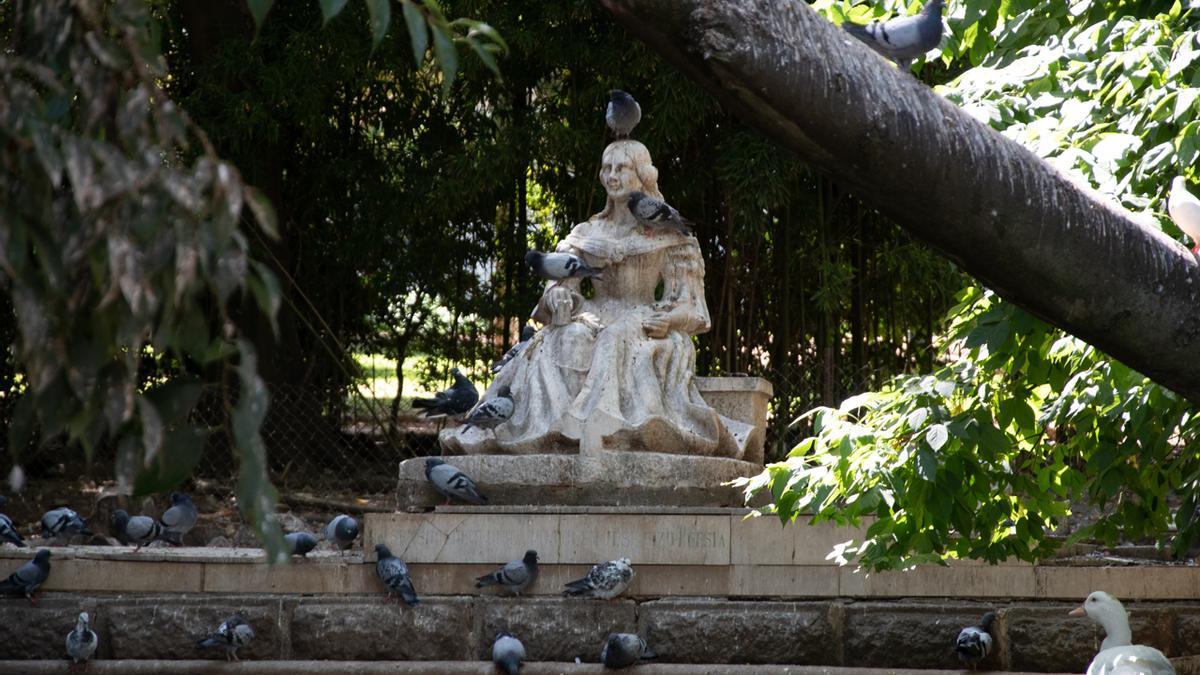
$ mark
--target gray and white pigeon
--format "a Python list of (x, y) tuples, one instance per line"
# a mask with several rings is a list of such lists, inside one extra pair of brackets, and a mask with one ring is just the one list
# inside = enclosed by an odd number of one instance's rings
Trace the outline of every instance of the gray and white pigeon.
[(965, 627), (959, 633), (954, 650), (959, 659), (973, 670), (988, 656), (992, 649), (994, 643), (991, 631), (995, 618), (995, 612), (987, 612), (982, 618), (978, 625)]
[(600, 563), (592, 567), (588, 574), (583, 578), (569, 582), (565, 586), (564, 595), (571, 596), (581, 596), (609, 600), (619, 597), (628, 587), (634, 574), (629, 558), (621, 558), (614, 560)]
[(378, 558), (376, 569), (378, 576), (388, 590), (387, 596), (389, 599), (398, 596), (409, 606), (415, 606), (420, 602), (415, 592), (407, 566), (398, 558), (392, 555), (388, 547), (382, 544), (377, 544), (375, 548)]
[(654, 658), (656, 655), (647, 646), (645, 640), (636, 634), (626, 633), (610, 633), (607, 637), (601, 651), (601, 662), (605, 667), (614, 669), (623, 668), (633, 665), (642, 659)]
[(50, 570), (49, 559), (52, 553), (47, 549), (40, 549), (31, 560), (26, 562), (0, 583), (0, 594), (23, 595), (28, 599), (32, 605), (36, 605), (35, 594), (48, 577)]
[(423, 415), (428, 418), (443, 416), (456, 416), (466, 413), (475, 405), (479, 398), (478, 390), (472, 382), (457, 368), (452, 368), (451, 373), (455, 383), (445, 390), (435, 393), (432, 398), (419, 398), (413, 400), (413, 408), (423, 409)]
[(479, 404), (466, 418), (463, 432), (474, 426), (486, 429), (494, 429), (510, 419), (515, 409), (515, 403), (509, 386), (501, 385), (496, 391), (494, 396)]
[(545, 253), (531, 249), (526, 253), (525, 260), (532, 268), (537, 275), (543, 279), (560, 282), (569, 278), (587, 278), (600, 276), (604, 268), (594, 268), (590, 266), (581, 258), (573, 254), (563, 252)]
[(651, 196), (639, 191), (631, 194), (628, 201), (628, 208), (640, 225), (656, 230), (670, 230), (686, 236), (694, 236), (690, 222), (683, 218), (677, 210), (662, 200)]
[(1175, 223), (1177, 227), (1191, 238), (1194, 244), (1191, 250), (1195, 254), (1200, 254), (1200, 200), (1187, 189), (1187, 179), (1182, 176), (1176, 176), (1173, 180), (1167, 206), (1169, 215)]
[(112, 534), (124, 545), (135, 545), (135, 552), (145, 545), (155, 540), (161, 535), (163, 528), (161, 524), (153, 518), (141, 515), (131, 517), (127, 512), (121, 509), (116, 509), (112, 516)]
[[(0, 542), (6, 541), (20, 547), (27, 547), (23, 539), (12, 521), (7, 515), (0, 513)], [(0, 510), (5, 507), (7, 500), (4, 496), (0, 496)]]
[(339, 549), (344, 551), (350, 548), (359, 534), (359, 525), (356, 519), (346, 514), (341, 514), (336, 517), (326, 526), (325, 533), (326, 540), (334, 542)]
[(427, 458), (425, 464), (425, 476), (435, 490), (446, 497), (448, 505), (452, 498), (478, 505), (486, 503), (487, 499), (478, 489), (473, 480), (459, 469), (438, 458)]
[(318, 545), (318, 541), (316, 537), (310, 533), (306, 532), (293, 532), (284, 536), (290, 555), (297, 555), (304, 557)]
[(847, 21), (842, 24), (843, 29), (883, 56), (892, 60), (902, 69), (907, 70), (913, 59), (938, 46), (942, 36), (942, 15), (944, 0), (929, 0), (917, 15), (892, 18), (886, 21), (874, 21), (864, 26)]
[(616, 139), (624, 139), (629, 137), (633, 129), (641, 121), (641, 108), (633, 96), (622, 90), (614, 90), (610, 92), (605, 117), (607, 125)]
[(184, 535), (194, 527), (198, 519), (198, 512), (194, 503), (189, 496), (181, 492), (175, 491), (170, 494), (172, 505), (160, 516), (159, 523), (163, 529), (160, 538), (174, 545), (182, 545)]
[(536, 550), (528, 550), (522, 559), (509, 562), (497, 571), (478, 577), (475, 584), (476, 588), (481, 588), (494, 585), (501, 585), (517, 596), (537, 579), (538, 571), (538, 556)]
[(254, 632), (250, 625), (246, 623), (242, 616), (235, 614), (222, 622), (214, 632), (197, 641), (196, 648), (222, 647), (225, 651), (227, 660), (238, 661), (237, 650), (252, 641), (254, 637)]
[(492, 651), (493, 663), (507, 675), (515, 675), (519, 673), (521, 663), (526, 657), (524, 646), (519, 640), (509, 633), (502, 631), (497, 636), (494, 642)]
[(55, 539), (61, 537), (69, 537), (76, 534), (92, 535), (91, 531), (87, 529), (85, 520), (70, 508), (63, 507), (48, 511), (41, 518), (42, 535), (43, 539)]
[(514, 345), (496, 362), (491, 367), (491, 372), (496, 373), (500, 372), (505, 366), (516, 358), (528, 345), (530, 341), (538, 330), (533, 325), (527, 324), (522, 329), (520, 340)]
[(72, 662), (67, 672), (75, 672), (81, 669), (86, 669), (88, 661), (96, 650), (98, 641), (96, 633), (89, 628), (89, 613), (81, 612), (78, 616), (76, 627), (66, 637), (65, 641), (66, 651)]

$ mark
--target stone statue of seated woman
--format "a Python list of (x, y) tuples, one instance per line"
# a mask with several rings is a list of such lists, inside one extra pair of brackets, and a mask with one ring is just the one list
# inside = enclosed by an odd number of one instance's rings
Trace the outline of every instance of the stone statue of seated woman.
[(455, 428), (443, 430), (440, 441), (449, 454), (495, 454), (586, 453), (593, 450), (625, 450), (735, 458), (743, 458), (747, 425), (721, 416), (703, 400), (694, 382), (695, 352), (692, 336), (708, 331), (711, 322), (704, 297), (704, 264), (696, 238), (673, 231), (640, 226), (626, 205), (631, 194), (640, 191), (659, 198), (656, 170), (646, 147), (637, 141), (620, 140), (606, 147), (599, 176), (608, 196), (604, 210), (574, 228), (556, 249), (578, 255), (592, 267), (603, 268), (602, 276), (586, 281), (593, 287), (589, 298), (578, 279), (549, 283), (531, 317), (543, 326), (526, 348), (502, 369), (484, 398), (501, 385), (510, 387), (516, 405), (511, 419), (493, 431)]

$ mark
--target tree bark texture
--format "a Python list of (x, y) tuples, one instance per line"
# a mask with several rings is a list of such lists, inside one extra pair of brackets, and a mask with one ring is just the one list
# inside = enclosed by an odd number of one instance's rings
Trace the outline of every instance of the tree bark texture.
[(1200, 270), (1196, 257), (1158, 230), (1136, 222), (1131, 214), (975, 119), (878, 55), (797, 0), (600, 0), (622, 24), (714, 95), (729, 111), (793, 151), (945, 255), (1004, 298), (1088, 342), (1197, 404), (1200, 398), (1200, 314), (1197, 310)]

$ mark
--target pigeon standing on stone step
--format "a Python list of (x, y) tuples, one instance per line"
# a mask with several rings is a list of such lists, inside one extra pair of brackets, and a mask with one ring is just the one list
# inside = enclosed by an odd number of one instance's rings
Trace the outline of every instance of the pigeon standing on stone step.
[(455, 383), (446, 390), (437, 393), (431, 398), (421, 398), (413, 400), (413, 408), (423, 410), (423, 415), (428, 418), (443, 416), (457, 416), (466, 413), (475, 405), (479, 398), (478, 390), (472, 382), (457, 368), (452, 368), (451, 373)]
[(626, 633), (610, 633), (607, 637), (601, 651), (601, 661), (605, 667), (614, 669), (623, 668), (636, 664), (639, 660), (652, 658), (656, 656), (647, 646), (645, 640), (636, 634)]
[(535, 550), (528, 550), (522, 559), (509, 562), (495, 572), (478, 577), (475, 584), (476, 588), (481, 588), (494, 585), (502, 585), (515, 595), (519, 595), (524, 590), (535, 580), (538, 574), (538, 556)]
[(27, 561), (0, 583), (0, 594), (23, 595), (28, 599), (32, 605), (36, 605), (35, 594), (48, 577), (50, 570), (49, 559), (52, 555), (48, 549), (42, 549), (37, 552), (32, 560)]
[(77, 534), (92, 535), (91, 531), (87, 529), (85, 520), (80, 517), (76, 512), (69, 508), (61, 507), (47, 512), (41, 517), (42, 537), (46, 539), (68, 538)]
[(491, 372), (496, 373), (500, 372), (505, 366), (516, 358), (527, 346), (538, 330), (532, 325), (526, 324), (522, 329), (520, 340), (517, 344), (513, 345), (503, 356), (503, 357), (491, 366)]
[(885, 21), (874, 21), (864, 26), (847, 21), (842, 24), (843, 29), (883, 56), (892, 60), (903, 70), (908, 70), (912, 60), (938, 46), (942, 36), (942, 15), (944, 0), (929, 0), (917, 15), (898, 17)]
[(487, 503), (487, 498), (481, 494), (473, 480), (459, 469), (438, 458), (427, 458), (425, 464), (425, 476), (435, 490), (446, 497), (448, 505), (452, 498), (473, 504), (479, 505)]
[(463, 431), (469, 430), (473, 426), (492, 430), (510, 419), (515, 409), (514, 402), (510, 387), (506, 385), (498, 387), (493, 397), (488, 399), (475, 408), (466, 419)]
[(225, 651), (227, 661), (239, 661), (237, 654), (238, 649), (246, 645), (254, 639), (254, 632), (250, 625), (246, 623), (242, 616), (235, 614), (220, 624), (216, 631), (197, 641), (196, 648), (222, 647)]
[(1188, 190), (1186, 177), (1178, 176), (1173, 179), (1167, 207), (1170, 216), (1178, 228), (1190, 237), (1193, 242), (1192, 252), (1200, 255), (1200, 200)]
[(350, 548), (359, 534), (359, 523), (352, 517), (344, 513), (334, 518), (327, 526), (325, 530), (325, 536), (326, 540), (334, 542), (339, 549), (344, 551)]
[(392, 555), (388, 547), (379, 543), (375, 548), (378, 558), (376, 570), (378, 576), (388, 590), (387, 596), (389, 599), (397, 596), (410, 606), (416, 606), (420, 601), (416, 594), (407, 566), (398, 558)]
[(524, 646), (519, 640), (509, 633), (502, 631), (497, 636), (494, 642), (492, 653), (493, 663), (507, 675), (518, 675), (521, 663), (526, 657)]
[(610, 92), (605, 117), (607, 125), (616, 139), (625, 139), (629, 137), (633, 129), (641, 121), (641, 108), (633, 96), (622, 90), (614, 90)]
[(628, 201), (628, 208), (639, 224), (657, 231), (670, 230), (686, 236), (694, 236), (690, 221), (685, 220), (676, 209), (662, 200), (638, 191), (631, 194)]
[(175, 491), (170, 494), (172, 506), (167, 509), (160, 517), (159, 522), (163, 530), (160, 538), (172, 544), (179, 546), (183, 544), (183, 536), (194, 527), (198, 519), (198, 512), (194, 503), (189, 496), (181, 492)]
[(294, 532), (286, 535), (284, 537), (290, 555), (297, 555), (304, 557), (317, 546), (318, 542), (317, 538), (309, 532)]
[(971, 626), (963, 628), (958, 635), (954, 650), (959, 659), (973, 670), (990, 654), (993, 644), (993, 638), (991, 632), (995, 617), (995, 612), (987, 612), (977, 626)]
[(113, 512), (112, 521), (112, 534), (124, 545), (135, 545), (135, 552), (145, 545), (157, 539), (162, 533), (163, 529), (159, 522), (151, 517), (140, 515), (131, 517), (127, 512), (121, 509), (117, 509)]
[[(8, 542), (13, 544), (18, 547), (27, 547), (23, 539), (12, 521), (7, 515), (0, 513), (0, 542)], [(7, 500), (4, 496), (0, 496), (0, 510), (5, 507)]]
[(97, 634), (89, 628), (89, 613), (81, 612), (78, 616), (76, 627), (66, 637), (65, 641), (66, 651), (72, 662), (67, 672), (74, 672), (87, 668), (87, 663), (97, 648)]
[(628, 587), (634, 574), (628, 557), (600, 563), (594, 566), (584, 578), (569, 582), (565, 586), (564, 595), (571, 596), (581, 596), (607, 600), (615, 598), (622, 594)]

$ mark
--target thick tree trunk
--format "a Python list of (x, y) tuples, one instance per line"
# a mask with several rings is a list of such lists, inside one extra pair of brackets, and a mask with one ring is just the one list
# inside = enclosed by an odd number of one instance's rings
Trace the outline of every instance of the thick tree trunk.
[(1200, 264), (1185, 248), (1160, 232), (1136, 223), (1129, 213), (1062, 174), (1024, 148), (983, 125), (912, 77), (891, 65), (800, 2), (792, 0), (600, 0), (621, 23), (707, 89), (732, 112), (825, 171), (1008, 300), (1087, 341), (1197, 404), (1200, 398), (1200, 316), (1197, 312)]

